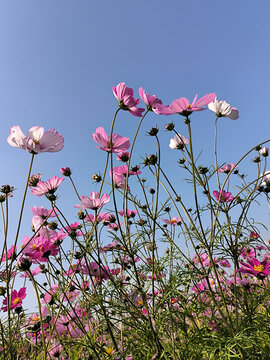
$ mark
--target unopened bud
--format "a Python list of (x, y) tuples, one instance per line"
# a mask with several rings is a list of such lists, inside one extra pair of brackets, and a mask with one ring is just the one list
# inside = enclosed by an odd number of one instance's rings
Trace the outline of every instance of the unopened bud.
[(71, 176), (71, 169), (68, 167), (62, 167), (61, 169), (60, 167), (60, 171), (64, 176), (68, 177)]

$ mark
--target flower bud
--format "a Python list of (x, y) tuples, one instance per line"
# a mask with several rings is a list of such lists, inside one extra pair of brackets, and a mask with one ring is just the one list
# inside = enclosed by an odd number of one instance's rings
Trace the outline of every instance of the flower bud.
[(1, 194), (0, 195), (0, 203), (4, 202), (6, 200), (6, 196)]
[(22, 256), (18, 259), (17, 264), (17, 268), (21, 271), (28, 271), (30, 268), (32, 264), (32, 259), (26, 256)]
[(62, 167), (64, 168), (60, 168), (60, 172), (65, 176), (67, 177), (71, 176), (71, 169), (68, 167)]
[(77, 214), (79, 219), (82, 220), (84, 220), (86, 216), (86, 215), (81, 209)]
[(12, 196), (12, 193), (14, 189), (14, 187), (9, 185), (2, 185), (1, 189), (0, 190), (0, 191), (8, 196)]
[(149, 136), (156, 136), (157, 135), (159, 130), (157, 126), (156, 128), (151, 128), (149, 132), (148, 133)]
[(0, 296), (4, 296), (6, 293), (6, 288), (2, 286), (0, 286)]
[(22, 311), (23, 310), (22, 306), (19, 306), (15, 308), (14, 311), (15, 313), (19, 315)]
[(175, 124), (173, 123), (169, 123), (165, 125), (165, 129), (168, 131), (170, 131), (174, 130)]
[(198, 169), (199, 173), (202, 174), (206, 174), (208, 172), (208, 168), (207, 167), (199, 166)]
[(92, 180), (94, 180), (94, 182), (99, 183), (102, 179), (101, 175), (95, 174), (93, 175), (92, 176)]
[(48, 228), (51, 230), (56, 230), (58, 226), (57, 222), (52, 222), (48, 224)]
[(255, 163), (259, 163), (261, 161), (260, 156), (259, 158), (258, 156), (254, 158), (253, 161)]
[(29, 178), (28, 185), (30, 187), (36, 187), (39, 181), (41, 181), (41, 179), (42, 175), (39, 173), (35, 174), (37, 175), (33, 175)]
[(150, 194), (153, 194), (151, 195), (155, 194), (155, 189), (151, 188), (149, 190)]
[(151, 153), (148, 157), (149, 163), (151, 165), (155, 165), (157, 163), (158, 159), (156, 155), (152, 154)]

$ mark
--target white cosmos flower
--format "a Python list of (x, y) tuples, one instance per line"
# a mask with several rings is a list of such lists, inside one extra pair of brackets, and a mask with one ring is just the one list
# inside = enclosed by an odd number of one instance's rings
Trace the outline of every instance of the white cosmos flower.
[(238, 119), (239, 115), (239, 113), (237, 109), (233, 107), (230, 106), (225, 100), (219, 101), (218, 102), (217, 97), (213, 102), (209, 103), (208, 106), (209, 110), (213, 111), (219, 117), (226, 117), (231, 119), (234, 120)]
[(174, 138), (170, 139), (170, 142), (169, 147), (172, 149), (176, 149), (183, 150), (185, 147), (189, 142), (189, 140), (179, 133), (175, 135)]

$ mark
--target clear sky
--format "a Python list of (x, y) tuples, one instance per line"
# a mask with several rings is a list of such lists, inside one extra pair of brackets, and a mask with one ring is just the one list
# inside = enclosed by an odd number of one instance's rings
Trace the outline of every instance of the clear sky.
[[(143, 86), (150, 94), (157, 94), (167, 104), (183, 95), (191, 99), (197, 92), (199, 96), (215, 91), (219, 99), (225, 99), (240, 110), (240, 120), (220, 119), (219, 125), (220, 162), (235, 162), (252, 146), (270, 137), (269, 110), (270, 0), (251, 1), (247, 0), (142, 0), (133, 1), (125, 0), (110, 1), (72, 0), (8, 0), (0, 2), (0, 116), (1, 128), (0, 151), (2, 160), (0, 183), (14, 185), (16, 190), (11, 208), (15, 220), (18, 212), (17, 205), (22, 196), (30, 155), (23, 151), (11, 148), (6, 141), (10, 126), (19, 124), (24, 132), (34, 125), (41, 125), (47, 130), (53, 127), (64, 135), (65, 148), (59, 153), (37, 155), (32, 173), (41, 172), (45, 180), (55, 175), (60, 176), (59, 167), (70, 166), (81, 194), (87, 195), (97, 189), (91, 182), (91, 175), (104, 168), (105, 153), (97, 150), (91, 136), (98, 126), (102, 126), (109, 132), (112, 116), (118, 106), (110, 88), (122, 81), (133, 87), (137, 98), (139, 86)], [(158, 125), (168, 174), (177, 179), (177, 154), (167, 147), (171, 135), (162, 131), (166, 122), (175, 120), (178, 132), (187, 135), (183, 119), (176, 115), (169, 118), (150, 114), (143, 125), (142, 134), (136, 149), (138, 160), (147, 153), (156, 151), (153, 140), (143, 134), (153, 126)], [(203, 149), (202, 164), (209, 165), (213, 160), (214, 114), (206, 112), (192, 115), (192, 123), (197, 155)], [(124, 136), (132, 137), (139, 120), (126, 112), (120, 112), (114, 131)], [(71, 213), (77, 214), (72, 205), (78, 202), (67, 184), (63, 184), (60, 201), (71, 205)], [(30, 205), (47, 205), (45, 200), (31, 197), (26, 202), (26, 219), (31, 217)], [(255, 167), (251, 162), (250, 157), (240, 172), (256, 174)], [(265, 205), (257, 215), (268, 225), (269, 215)], [(30, 232), (30, 220), (22, 228), (21, 237)], [(179, 185), (182, 177), (179, 171)]]

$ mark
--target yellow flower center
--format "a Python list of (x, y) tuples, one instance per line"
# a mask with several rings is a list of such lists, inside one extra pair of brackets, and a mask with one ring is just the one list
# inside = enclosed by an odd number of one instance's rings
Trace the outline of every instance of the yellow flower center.
[(143, 300), (138, 300), (137, 302), (138, 306), (144, 305), (143, 304)]
[(35, 250), (37, 246), (37, 244), (33, 244), (32, 246), (32, 250), (33, 248)]
[(19, 298), (21, 297), (18, 297), (13, 300), (13, 304), (15, 304), (15, 305), (19, 303), (21, 299)]
[(187, 109), (191, 109), (191, 105), (190, 103), (187, 107)]
[(34, 143), (38, 145), (39, 144), (41, 143), (37, 140), (33, 140)]
[(39, 321), (39, 317), (37, 316), (36, 316), (32, 318), (32, 321)]
[(257, 265), (259, 266), (254, 265), (254, 270), (260, 272), (262, 272), (264, 269), (264, 265)]
[(172, 224), (176, 223), (178, 221), (175, 219), (171, 219), (170, 222)]
[(111, 348), (107, 348), (106, 351), (107, 354), (112, 355), (113, 351), (113, 348), (109, 347)]

